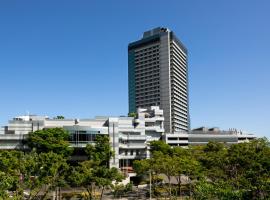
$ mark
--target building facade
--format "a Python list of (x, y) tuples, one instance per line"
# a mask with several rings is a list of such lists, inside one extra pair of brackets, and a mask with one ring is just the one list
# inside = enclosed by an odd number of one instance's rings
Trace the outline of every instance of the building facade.
[(163, 111), (157, 106), (152, 106), (146, 109), (140, 108), (137, 109), (136, 117), (97, 117), (93, 119), (51, 119), (46, 116), (41, 116), (29, 115), (16, 117), (9, 121), (7, 126), (1, 127), (0, 138), (0, 149), (12, 150), (10, 149), (28, 150), (23, 141), (27, 138), (28, 133), (33, 131), (59, 127), (67, 130), (70, 134), (69, 142), (71, 147), (73, 147), (77, 153), (71, 158), (77, 161), (87, 159), (83, 149), (89, 144), (93, 144), (97, 135), (108, 135), (110, 139), (110, 144), (116, 155), (110, 161), (110, 166), (116, 167), (128, 171), (132, 170), (132, 164), (134, 160), (146, 159), (150, 157), (149, 143), (152, 141), (162, 140), (171, 146), (187, 147), (190, 145), (204, 145), (211, 141), (222, 142), (230, 145), (249, 141), (256, 138), (253, 134), (244, 133), (235, 129), (231, 129), (227, 131), (223, 131), (216, 128), (208, 128), (204, 127), (193, 130), (189, 132), (185, 132), (165, 133), (164, 126), (164, 120)]
[[(7, 126), (2, 129), (2, 134), (0, 134), (0, 149), (25, 149), (27, 148), (22, 141), (27, 137), (28, 133), (38, 130), (60, 127), (66, 130), (70, 133), (70, 146), (75, 148), (76, 151), (80, 152), (88, 144), (94, 143), (97, 135), (109, 135), (111, 146), (115, 153), (115, 156), (110, 161), (110, 166), (125, 169), (131, 167), (133, 160), (149, 158), (150, 154), (149, 149), (149, 142), (156, 140), (160, 140), (164, 131), (164, 122), (163, 111), (156, 106), (152, 106), (147, 109), (137, 109), (137, 117), (97, 117), (93, 119), (51, 119), (46, 116), (38, 116), (32, 115), (16, 117), (9, 121)], [(73, 159), (78, 160), (87, 158), (83, 155), (79, 155)]]
[(137, 108), (142, 108), (152, 106), (159, 106), (164, 112), (164, 127), (166, 133), (171, 133), (183, 131), (189, 131), (189, 115), (188, 92), (188, 53), (186, 48), (175, 35), (173, 32), (166, 28), (155, 28), (155, 29), (145, 32), (140, 40), (133, 42), (128, 45), (128, 68), (129, 90), (129, 112), (135, 112)]
[(186, 133), (182, 133), (166, 134), (162, 137), (165, 142), (171, 146), (177, 146), (186, 147), (190, 145), (205, 145), (210, 141), (214, 142), (218, 142), (225, 143), (229, 145), (231, 144), (235, 144), (243, 142), (247, 142), (256, 138), (254, 134), (246, 133), (235, 129), (225, 130), (221, 130), (218, 128), (210, 128), (203, 127), (191, 130), (188, 134)]

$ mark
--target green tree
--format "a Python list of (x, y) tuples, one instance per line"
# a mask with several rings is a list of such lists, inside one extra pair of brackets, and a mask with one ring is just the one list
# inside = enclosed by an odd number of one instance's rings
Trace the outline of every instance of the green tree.
[(126, 194), (127, 193), (132, 191), (132, 188), (133, 184), (131, 183), (129, 183), (125, 185), (116, 183), (117, 184), (112, 185), (113, 195), (115, 199), (116, 197), (118, 198), (120, 197), (121, 199), (121, 196)]
[(226, 165), (228, 153), (228, 147), (221, 143), (214, 142), (210, 142), (205, 146), (203, 147), (199, 160), (202, 164), (204, 168), (205, 175), (213, 181), (215, 181), (222, 178), (222, 179), (226, 179), (227, 177), (224, 170), (223, 169), (224, 165)]
[(172, 196), (172, 185), (171, 180), (176, 173), (177, 170), (174, 159), (170, 155), (166, 155), (160, 156), (160, 154), (156, 157), (154, 157), (156, 161), (154, 166), (155, 168), (156, 173), (158, 173), (166, 175), (167, 178), (169, 183), (168, 184), (168, 193), (170, 199)]
[(138, 175), (145, 175), (149, 173), (150, 168), (151, 169), (150, 165), (151, 167), (151, 159), (144, 159), (142, 160), (135, 160), (133, 163), (133, 168), (137, 174)]
[(200, 178), (202, 175), (202, 168), (200, 163), (196, 158), (191, 152), (189, 149), (185, 149), (180, 147), (175, 147), (173, 150), (173, 154), (174, 154), (172, 158), (173, 162), (173, 165), (175, 165), (174, 177), (175, 177), (178, 184), (178, 190), (179, 196), (181, 196), (181, 192), (182, 182), (181, 178), (185, 178), (184, 177), (188, 178), (189, 182), (189, 188), (190, 194), (191, 196), (193, 182)]
[(61, 115), (59, 115), (54, 118), (55, 119), (65, 119), (65, 117)]
[(2, 171), (0, 171), (0, 181), (1, 179), (0, 184), (0, 200), (4, 200), (9, 199), (9, 196), (7, 192), (9, 190), (12, 188), (12, 185), (14, 181), (14, 177), (13, 177), (6, 173)]
[(164, 141), (158, 140), (160, 141), (152, 141), (150, 144), (150, 149), (151, 153), (158, 152), (160, 152), (164, 154), (171, 155), (173, 151), (173, 148), (169, 145), (164, 142)]
[(71, 148), (68, 139), (69, 141), (69, 133), (62, 128), (49, 128), (51, 129), (39, 130), (29, 134), (27, 140), (27, 145), (32, 149), (37, 149), (35, 150), (39, 153), (44, 152), (49, 152), (51, 151), (55, 153), (60, 154), (67, 156), (71, 154), (73, 149)]
[(114, 168), (109, 168), (105, 166), (98, 166), (94, 171), (95, 180), (95, 184), (100, 188), (101, 188), (101, 192), (100, 199), (102, 199), (104, 190), (107, 187), (111, 187), (113, 186), (113, 182), (120, 182), (124, 177), (122, 173), (120, 173), (118, 169), (113, 167)]
[(13, 197), (16, 198), (20, 198), (23, 193), (23, 191), (19, 185), (18, 183), (21, 181), (21, 176), (23, 169), (23, 163), (22, 159), (23, 157), (23, 153), (18, 151), (13, 150), (11, 151), (2, 150), (1, 152), (0, 150), (0, 166), (1, 180), (1, 184), (0, 188), (2, 197), (8, 196), (7, 191), (14, 191)]
[(132, 117), (136, 118), (137, 117), (137, 113), (133, 112), (132, 112), (128, 113), (129, 118), (130, 117)]
[(224, 168), (225, 173), (230, 181), (230, 184), (234, 186), (234, 188), (238, 190), (242, 190), (244, 194), (247, 198), (254, 199), (265, 199), (270, 198), (270, 149), (269, 142), (265, 139), (258, 139), (247, 143), (243, 143), (231, 146), (228, 151), (228, 159), (227, 164)]
[(243, 199), (242, 193), (238, 190), (236, 190), (227, 182), (213, 182), (207, 181), (204, 179), (202, 179), (196, 183), (194, 193), (194, 199), (201, 200), (215, 199), (222, 200), (239, 200)]
[(79, 163), (79, 166), (75, 167), (72, 169), (71, 174), (69, 178), (69, 183), (70, 181), (71, 185), (77, 186), (84, 187), (87, 192), (88, 196), (88, 199), (92, 200), (93, 198), (94, 200), (95, 190), (95, 177), (94, 170), (97, 166), (98, 167), (97, 163), (91, 160), (90, 160)]
[[(0, 174), (1, 178), (0, 189), (1, 197), (7, 196), (7, 191), (13, 191), (13, 199), (36, 199), (38, 195), (40, 195), (41, 189), (46, 194), (57, 186), (64, 181), (64, 173), (68, 166), (67, 165), (66, 161), (61, 154), (56, 154), (52, 152), (47, 153), (43, 153), (37, 154), (36, 152), (32, 152), (25, 154), (23, 152), (13, 151), (0, 151)], [(23, 197), (26, 190), (30, 194), (26, 197)], [(45, 191), (44, 189), (45, 184), (47, 189)], [(47, 196), (44, 194), (44, 198)]]
[(269, 199), (270, 197), (269, 193), (270, 189), (270, 151), (269, 142), (265, 139), (258, 139), (247, 143), (243, 143), (226, 146), (222, 144), (214, 143), (210, 143), (203, 148), (202, 156), (199, 159), (204, 167), (205, 175), (204, 181), (197, 182), (195, 189), (195, 195), (196, 199), (200, 199), (208, 193), (212, 199)]
[(114, 168), (110, 168), (109, 163), (110, 160), (114, 154), (111, 148), (109, 138), (108, 136), (104, 136), (98, 135), (95, 141), (95, 145), (88, 144), (85, 150), (89, 158), (89, 160), (81, 162), (78, 166), (74, 168), (70, 177), (70, 182), (77, 186), (81, 186), (85, 188), (88, 194), (89, 199), (95, 199), (95, 192), (97, 188), (101, 190), (100, 199), (102, 199), (104, 190), (107, 187), (112, 187), (113, 182), (117, 182), (121, 181), (124, 177), (118, 169)]
[[(51, 191), (55, 190), (58, 187), (64, 186), (66, 182), (65, 177), (66, 179), (66, 174), (68, 170), (69, 166), (68, 166), (66, 158), (64, 158), (62, 154), (58, 154), (51, 152), (47, 152), (49, 153), (40, 153), (38, 156), (38, 166), (36, 166), (37, 171), (34, 172), (35, 176), (33, 177), (35, 177), (33, 182), (30, 183), (35, 184), (42, 186), (46, 186), (46, 190), (43, 190), (43, 194), (42, 199), (43, 199), (47, 198), (47, 194)], [(37, 192), (36, 195), (38, 194)]]
[(104, 165), (108, 167), (109, 167), (109, 163), (110, 159), (114, 156), (114, 153), (112, 149), (111, 148), (109, 138), (107, 135), (97, 135), (95, 141), (95, 145), (89, 144), (86, 145), (85, 151), (89, 158), (89, 159), (99, 163), (99, 165), (104, 166)]

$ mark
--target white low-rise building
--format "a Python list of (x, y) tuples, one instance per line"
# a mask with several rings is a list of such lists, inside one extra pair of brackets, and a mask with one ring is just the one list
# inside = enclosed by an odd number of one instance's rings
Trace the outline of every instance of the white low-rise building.
[(223, 142), (229, 144), (233, 144), (248, 141), (254, 139), (254, 135), (241, 132), (235, 129), (231, 129), (227, 131), (222, 131), (217, 128), (207, 128), (203, 127), (187, 132), (164, 133), (164, 120), (163, 111), (157, 106), (152, 106), (146, 109), (140, 108), (137, 109), (136, 117), (97, 117), (93, 119), (51, 119), (46, 116), (29, 115), (16, 117), (8, 122), (8, 125), (1, 129), (0, 140), (0, 149), (23, 149), (28, 148), (23, 143), (29, 132), (51, 128), (60, 127), (66, 129), (70, 134), (70, 145), (76, 149), (77, 155), (72, 158), (78, 160), (87, 158), (83, 154), (83, 148), (88, 144), (94, 143), (95, 139), (97, 135), (108, 135), (110, 139), (110, 144), (116, 155), (110, 160), (110, 166), (118, 167), (129, 172), (133, 171), (131, 167), (134, 160), (141, 159), (145, 159), (150, 157), (149, 143), (152, 141), (161, 140), (172, 146), (188, 147), (190, 145), (202, 145), (206, 144), (210, 141)]
[[(113, 166), (128, 169), (132, 164), (133, 160), (149, 158), (150, 154), (148, 145), (150, 141), (159, 140), (164, 132), (164, 122), (163, 111), (157, 106), (152, 106), (146, 109), (138, 108), (136, 117), (97, 117), (93, 119), (51, 119), (46, 116), (41, 116), (31, 115), (15, 117), (15, 118), (9, 121), (8, 125), (3, 128), (3, 133), (5, 134), (0, 135), (0, 149), (24, 149), (23, 141), (29, 132), (51, 128), (60, 127), (70, 132), (70, 145), (73, 147), (78, 149), (83, 148), (89, 143), (94, 143), (95, 139), (97, 135), (109, 135), (112, 148), (116, 154), (111, 160), (110, 165)], [(80, 159), (79, 156), (76, 158)]]
[(168, 144), (172, 146), (177, 146), (186, 147), (189, 145), (204, 145), (211, 141), (216, 142), (220, 142), (228, 144), (234, 144), (249, 141), (256, 138), (255, 134), (251, 134), (240, 131), (236, 129), (230, 129), (226, 131), (220, 129), (215, 127), (213, 128), (202, 127), (200, 128), (194, 129), (189, 132), (190, 133), (180, 132), (172, 134), (167, 134), (163, 135), (163, 140)]

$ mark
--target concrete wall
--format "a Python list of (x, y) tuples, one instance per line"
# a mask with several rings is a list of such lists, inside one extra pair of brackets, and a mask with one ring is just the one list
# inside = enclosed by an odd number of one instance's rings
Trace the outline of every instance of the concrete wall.
[(161, 101), (160, 108), (163, 110), (165, 119), (164, 124), (165, 132), (170, 134), (171, 130), (171, 84), (170, 79), (171, 81), (170, 74), (170, 47), (169, 34), (167, 33), (160, 37), (160, 50), (159, 54), (160, 54), (159, 58), (160, 66), (160, 97)]

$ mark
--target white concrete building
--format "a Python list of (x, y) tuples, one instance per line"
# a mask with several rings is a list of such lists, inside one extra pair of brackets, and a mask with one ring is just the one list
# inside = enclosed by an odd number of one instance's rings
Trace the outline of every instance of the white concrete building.
[(188, 134), (184, 132), (180, 132), (172, 134), (167, 134), (163, 135), (163, 140), (168, 144), (172, 146), (177, 146), (186, 147), (189, 145), (205, 145), (210, 141), (226, 143), (227, 144), (234, 144), (249, 141), (256, 138), (257, 137), (253, 134), (247, 133), (234, 129), (230, 129), (226, 131), (220, 129), (215, 127), (211, 128), (202, 127), (200, 128), (194, 129), (188, 133)]
[(154, 140), (159, 140), (164, 132), (164, 122), (163, 111), (157, 106), (152, 106), (147, 109), (137, 109), (137, 118), (131, 117), (97, 117), (93, 119), (51, 119), (46, 116), (40, 116), (32, 115), (16, 117), (8, 122), (8, 125), (2, 128), (4, 134), (0, 135), (0, 149), (21, 149), (25, 148), (22, 142), (29, 132), (33, 132), (39, 130), (58, 127), (61, 127), (70, 132), (70, 145), (77, 149), (84, 148), (89, 143), (93, 143), (97, 134), (109, 135), (111, 145), (115, 153), (114, 159), (111, 159), (110, 165), (113, 166), (123, 168), (128, 168), (135, 159), (144, 159), (150, 157), (148, 143)]
[(72, 158), (76, 160), (85, 159), (83, 148), (88, 144), (94, 142), (97, 135), (108, 135), (110, 139), (110, 144), (116, 155), (110, 160), (110, 166), (117, 167), (132, 173), (132, 164), (135, 159), (145, 159), (150, 157), (149, 142), (163, 139), (168, 145), (186, 147), (190, 145), (203, 145), (211, 141), (223, 142), (229, 144), (233, 144), (248, 141), (254, 139), (254, 135), (231, 129), (227, 131), (222, 131), (217, 128), (203, 128), (194, 129), (188, 133), (186, 131), (165, 134), (163, 111), (157, 106), (152, 106), (146, 109), (138, 108), (136, 117), (97, 117), (93, 119), (51, 119), (46, 116), (38, 116), (32, 115), (16, 117), (8, 122), (8, 125), (2, 128), (2, 134), (0, 134), (0, 149), (23, 149), (28, 148), (23, 145), (23, 141), (27, 136), (29, 132), (45, 129), (58, 127), (62, 127), (70, 133), (70, 145), (75, 148), (77, 155)]

